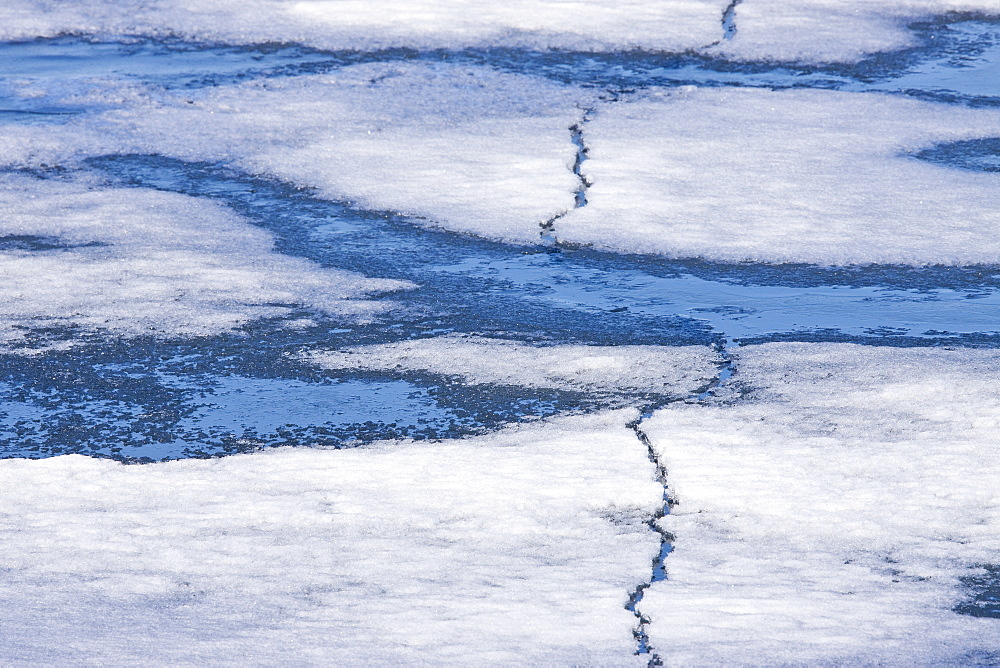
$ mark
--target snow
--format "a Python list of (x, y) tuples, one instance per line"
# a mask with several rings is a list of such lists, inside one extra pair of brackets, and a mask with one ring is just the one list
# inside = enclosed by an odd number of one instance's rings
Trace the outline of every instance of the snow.
[(732, 39), (724, 41), (710, 51), (726, 57), (744, 60), (796, 61), (810, 63), (853, 63), (873, 54), (920, 46), (919, 39), (907, 28), (914, 22), (949, 15), (964, 14), (988, 17), (1000, 16), (1000, 7), (995, 0), (804, 0), (793, 2), (782, 0), (746, 0), (736, 5), (734, 19), (736, 32)]
[(649, 588), (639, 608), (648, 617), (651, 642), (669, 664), (918, 665), (968, 664), (976, 654), (995, 656), (1000, 649), (1000, 620), (959, 615), (950, 609), (964, 598), (958, 578), (982, 573), (981, 566), (995, 563), (1000, 545), (1000, 467), (997, 463), (1000, 353), (993, 350), (896, 349), (839, 344), (769, 344), (736, 349), (732, 394), (712, 406), (672, 404), (641, 425), (668, 471), (668, 483), (678, 503), (659, 524), (676, 537), (666, 564), (668, 579)]
[(56, 128), (13, 127), (0, 150), (0, 161), (17, 166), (69, 164), (90, 156), (111, 153), (155, 153), (190, 160), (229, 161), (247, 170), (315, 188), (321, 196), (377, 210), (393, 210), (428, 219), (429, 224), (521, 243), (537, 242), (541, 223), (571, 208), (579, 182), (570, 170), (576, 154), (568, 128), (580, 120), (579, 102), (593, 99), (594, 93), (528, 76), (503, 74), (484, 67), (397, 63), (348, 66), (331, 75), (293, 77), (175, 93), (128, 84), (91, 82), (70, 101), (115, 108)]
[[(21, 72), (0, 82), (11, 111), (50, 109), (49, 125), (4, 124), (0, 153), (0, 352), (26, 352), (50, 331), (82, 338), (216, 335), (260, 318), (288, 317), (287, 327), (309, 327), (324, 315), (348, 323), (371, 320), (392, 304), (373, 295), (415, 287), (409, 282), (369, 278), (276, 253), (271, 235), (208, 199), (108, 184), (90, 170), (87, 158), (131, 153), (206, 162), (281, 180), (366, 209), (402, 212), (416, 223), (521, 244), (539, 244), (542, 223), (558, 241), (624, 252), (729, 262), (945, 265), (1000, 264), (1000, 174), (930, 164), (915, 155), (940, 143), (1000, 137), (1000, 110), (951, 106), (885, 94), (807, 90), (660, 88), (622, 93), (612, 105), (596, 89), (448, 61), (436, 58), (358, 64), (323, 74), (255, 79), (240, 84), (166, 87), (100, 67), (101, 55), (64, 78)], [(0, 657), (10, 664), (639, 665), (628, 596), (649, 579), (660, 536), (645, 524), (662, 507), (662, 491), (644, 445), (628, 427), (639, 412), (620, 411), (531, 423), (486, 436), (439, 442), (383, 442), (357, 449), (286, 448), (224, 458), (130, 466), (79, 456), (0, 461)], [(735, 376), (712, 400), (671, 404), (640, 425), (665, 468), (676, 505), (658, 524), (675, 538), (665, 580), (654, 583), (639, 602), (650, 644), (667, 664), (962, 664), (1000, 655), (1000, 621), (956, 614), (963, 579), (997, 563), (1000, 535), (997, 351), (877, 348), (837, 344), (772, 344), (734, 349)], [(996, 0), (745, 0), (734, 5), (734, 35), (725, 40), (721, 18), (729, 0), (530, 1), (184, 0), (8, 0), (0, 6), (0, 39), (125, 35), (340, 49), (554, 49), (622, 53), (634, 49), (772, 62), (838, 63), (918, 45), (908, 23), (955, 11), (1000, 15)], [(466, 335), (295, 353), (324, 369), (448, 375), (470, 385), (507, 385), (583, 392), (691, 397), (718, 374), (719, 356), (708, 347), (543, 345)], [(254, 390), (256, 380), (233, 375), (210, 408), (244, 426), (224, 391)], [(574, 126), (582, 128), (586, 206), (576, 208)], [(264, 425), (295, 418), (285, 396), (253, 418)], [(546, 287), (577, 300), (593, 286)], [(340, 411), (362, 396), (344, 384)], [(646, 282), (611, 267), (606, 279)], [(710, 306), (701, 292), (688, 313)]]
[(306, 306), (349, 321), (367, 320), (388, 305), (363, 298), (369, 294), (413, 287), (408, 282), (365, 278), (357, 274), (321, 268), (311, 262), (278, 254), (269, 235), (216, 204), (183, 195), (135, 189), (106, 188), (82, 178), (76, 182), (50, 181), (11, 174), (0, 179), (0, 239), (12, 242), (0, 255), (0, 343), (14, 347), (34, 328), (69, 327), (86, 332), (104, 331), (120, 335), (198, 335), (219, 333), (258, 318), (286, 315), (296, 306)]
[(541, 346), (475, 336), (448, 335), (441, 337), (370, 346), (361, 346), (338, 351), (311, 351), (304, 358), (323, 367), (332, 369), (415, 370), (457, 376), (468, 384), (505, 384), (529, 387), (598, 392), (638, 391), (677, 396), (685, 396), (708, 384), (717, 374), (716, 356), (709, 347), (609, 346), (563, 345)]
[(314, 665), (483, 664), (644, 665), (634, 657), (633, 615), (624, 608), (629, 592), (649, 575), (649, 565), (659, 546), (658, 536), (643, 523), (657, 508), (662, 492), (642, 444), (622, 425), (636, 415), (628, 412), (558, 420), (473, 439), (433, 443), (387, 442), (356, 450), (282, 449), (215, 460), (187, 460), (133, 467), (75, 455), (39, 460), (0, 460), (0, 530), (5, 548), (0, 554), (0, 635), (7, 664)]
[(653, 4), (635, 0), (625, 0), (612, 4), (599, 0), (414, 0), (305, 0), (216, 0), (209, 4), (188, 0), (86, 0), (70, 3), (42, 2), (35, 0), (6, 0), (0, 10), (0, 39), (23, 39), (67, 33), (89, 33), (179, 35), (192, 39), (240, 43), (300, 43), (327, 49), (371, 50), (394, 47), (429, 48), (460, 48), (468, 46), (511, 46), (544, 49), (608, 50), (638, 48), (668, 51), (683, 51), (702, 47), (721, 38), (720, 20), (727, 0), (668, 0)]
[(880, 94), (809, 90), (704, 89), (690, 88), (654, 90), (629, 103), (604, 106), (583, 131), (589, 154), (581, 169), (592, 184), (587, 193), (588, 205), (557, 221), (554, 235), (563, 241), (625, 251), (729, 261), (806, 262), (829, 265), (862, 263), (941, 264), (995, 263), (1000, 260), (1000, 174), (953, 169), (916, 159), (913, 154), (941, 142), (1000, 136), (1000, 111), (976, 110)]
[(793, 3), (776, 0), (746, 0), (735, 5), (733, 39), (723, 39), (722, 18), (730, 0), (670, 0), (654, 3), (629, 0), (610, 4), (601, 0), (435, 0), (404, 1), (400, 0), (217, 0), (209, 5), (191, 0), (43, 2), (36, 0), (7, 0), (0, 9), (0, 39), (19, 40), (63, 34), (164, 35), (232, 44), (297, 43), (324, 49), (368, 51), (401, 47), (421, 49), (503, 47), (589, 51), (625, 51), (633, 49), (677, 53), (694, 51), (741, 60), (796, 61), (814, 63), (856, 62), (866, 56), (916, 46), (918, 40), (909, 27), (913, 22), (956, 13), (986, 16), (1000, 15), (996, 0), (805, 0)]
[[(481, 67), (426, 63), (381, 63), (345, 67), (334, 74), (292, 77), (200, 90), (167, 91), (130, 83), (97, 83), (66, 100), (106, 109), (57, 127), (12, 126), (0, 148), (0, 162), (15, 166), (72, 165), (86, 157), (111, 153), (156, 153), (187, 160), (224, 161), (249, 171), (313, 188), (320, 197), (352, 202), (366, 209), (400, 211), (427, 225), (517, 243), (538, 243), (541, 224), (555, 219), (554, 238), (619, 251), (730, 261), (932, 264), (987, 264), (1000, 258), (1000, 174), (950, 168), (914, 158), (918, 152), (942, 142), (1000, 136), (1000, 112), (994, 109), (971, 109), (883, 94), (811, 90), (655, 88), (614, 104), (598, 103), (594, 91)], [(589, 153), (581, 168), (589, 183), (586, 207), (573, 209), (579, 181), (572, 171), (576, 153), (569, 128), (581, 122), (584, 107), (597, 106), (582, 132)]]

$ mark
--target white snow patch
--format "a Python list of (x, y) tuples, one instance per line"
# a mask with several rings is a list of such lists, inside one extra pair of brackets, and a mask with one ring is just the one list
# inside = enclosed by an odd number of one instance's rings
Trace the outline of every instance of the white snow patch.
[(736, 349), (737, 382), (753, 389), (748, 398), (726, 406), (672, 405), (642, 424), (668, 471), (668, 482), (679, 504), (659, 523), (677, 538), (667, 562), (668, 579), (651, 586), (639, 607), (652, 620), (647, 629), (653, 645), (670, 664), (867, 665), (963, 665), (1000, 651), (1000, 620), (957, 615), (950, 609), (964, 597), (958, 578), (981, 573), (978, 566), (996, 563), (1000, 548), (1000, 469), (998, 458), (1000, 352), (995, 351), (877, 348), (843, 344), (772, 344)]
[(0, 7), (0, 39), (22, 39), (66, 33), (163, 34), (234, 43), (295, 42), (327, 49), (369, 50), (401, 46), (419, 48), (460, 48), (468, 46), (513, 46), (539, 49), (564, 48), (601, 51), (637, 48), (667, 51), (683, 51), (703, 47), (720, 37), (719, 21), (727, 0), (667, 0), (655, 3), (632, 0), (609, 3), (603, 0), (369, 0), (218, 0), (208, 3), (186, 0), (78, 0), (71, 3), (7, 0)]
[(460, 377), (468, 384), (503, 384), (568, 390), (613, 392), (636, 391), (685, 396), (706, 385), (717, 375), (717, 356), (710, 348), (702, 346), (667, 347), (649, 346), (530, 345), (504, 340), (462, 335), (449, 335), (435, 338), (350, 348), (338, 351), (311, 352), (305, 356), (309, 361), (330, 369), (417, 370)]
[(74, 326), (88, 332), (103, 330), (126, 336), (215, 334), (257, 318), (287, 314), (296, 306), (306, 306), (353, 320), (366, 319), (386, 308), (386, 304), (363, 299), (367, 294), (413, 287), (408, 282), (367, 278), (347, 272), (321, 268), (311, 262), (274, 253), (272, 237), (215, 204), (181, 195), (137, 189), (91, 188), (84, 183), (67, 183), (10, 175), (0, 178), (0, 238), (13, 242), (0, 256), (0, 343), (13, 346), (33, 328)]
[(910, 23), (956, 12), (992, 16), (1000, 15), (996, 0), (802, 0), (794, 3), (781, 0), (746, 0), (735, 8), (735, 38), (723, 41), (721, 19), (730, 0), (669, 0), (654, 3), (630, 0), (611, 3), (604, 0), (414, 0), (217, 0), (208, 4), (191, 0), (80, 0), (70, 3), (33, 0), (6, 0), (0, 7), (0, 39), (21, 40), (67, 34), (178, 36), (188, 39), (238, 44), (295, 43), (326, 49), (374, 50), (399, 47), (424, 49), (482, 47), (603, 51), (643, 50), (665, 52), (703, 51), (709, 54), (745, 60), (798, 61), (818, 63), (858, 61), (868, 55), (917, 45), (915, 36), (908, 28)]
[(635, 416), (630, 412), (561, 420), (474, 439), (433, 443), (385, 443), (353, 450), (284, 449), (225, 458), (130, 466), (73, 455), (37, 461), (0, 460), (0, 629), (3, 663), (85, 665), (394, 665), (418, 663), (440, 665), (645, 665), (634, 656), (633, 615), (624, 608), (629, 591), (646, 578), (660, 542), (643, 522), (657, 509), (662, 491), (643, 447), (623, 423)]
[(919, 161), (912, 154), (941, 142), (1000, 136), (1000, 111), (975, 110), (885, 95), (828, 91), (684, 88), (652, 91), (636, 102), (605, 107), (584, 130), (589, 153), (581, 169), (592, 184), (587, 193), (588, 205), (560, 219), (555, 232), (560, 240), (619, 250), (729, 261), (808, 262), (823, 264), (882, 263), (927, 264), (994, 263), (1000, 261), (1000, 174), (965, 171)]
[(733, 39), (722, 42), (710, 51), (727, 57), (748, 60), (798, 61), (811, 63), (856, 62), (871, 54), (918, 46), (917, 36), (907, 27), (913, 22), (946, 15), (950, 12), (1000, 17), (1000, 5), (994, 0), (799, 0), (795, 2), (784, 0), (747, 0), (736, 6), (734, 19), (737, 31)]

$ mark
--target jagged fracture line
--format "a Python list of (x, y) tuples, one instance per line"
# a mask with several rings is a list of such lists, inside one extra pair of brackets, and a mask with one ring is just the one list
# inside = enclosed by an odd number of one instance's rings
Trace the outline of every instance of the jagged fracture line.
[(546, 241), (552, 243), (556, 242), (553, 232), (556, 221), (566, 216), (570, 211), (581, 208), (587, 205), (587, 190), (591, 184), (582, 173), (582, 164), (587, 158), (588, 148), (583, 141), (583, 127), (592, 117), (595, 109), (589, 108), (583, 110), (580, 121), (569, 127), (571, 140), (577, 149), (571, 170), (578, 180), (579, 184), (575, 194), (575, 199), (573, 208), (559, 213), (541, 224), (540, 236)]
[(650, 415), (646, 414), (627, 426), (635, 432), (638, 439), (646, 447), (648, 459), (655, 465), (657, 482), (663, 486), (663, 501), (661, 506), (646, 523), (649, 528), (660, 536), (660, 547), (659, 552), (652, 565), (652, 575), (649, 581), (638, 585), (630, 595), (626, 608), (636, 616), (637, 623), (632, 632), (637, 643), (636, 655), (649, 655), (647, 667), (663, 666), (662, 660), (649, 643), (649, 639), (646, 628), (651, 621), (641, 613), (638, 608), (646, 590), (654, 583), (666, 579), (665, 558), (672, 549), (673, 536), (658, 526), (657, 521), (667, 515), (673, 502), (668, 491), (665, 468), (657, 457), (648, 435), (641, 428), (641, 421)]
[(582, 172), (582, 165), (586, 161), (589, 150), (583, 139), (583, 126), (590, 120), (593, 110), (588, 109), (584, 111), (583, 115), (580, 122), (570, 127), (571, 139), (577, 150), (572, 170), (579, 182), (579, 185), (575, 195), (575, 208), (582, 208), (588, 204), (587, 195), (587, 191), (591, 184)]
[(744, 0), (732, 0), (723, 13), (722, 21), (723, 35), (723, 40), (729, 40), (733, 39), (737, 32), (736, 19), (736, 8)]
[[(660, 549), (652, 565), (652, 573), (649, 581), (641, 584), (630, 594), (626, 608), (636, 616), (637, 624), (633, 631), (637, 644), (636, 655), (648, 655), (647, 668), (663, 665), (663, 660), (650, 643), (646, 628), (651, 621), (638, 609), (647, 589), (655, 583), (667, 579), (665, 560), (673, 548), (674, 536), (660, 527), (658, 521), (667, 515), (676, 502), (671, 495), (667, 480), (667, 469), (658, 457), (650, 439), (641, 426), (643, 420), (651, 416), (644, 414), (627, 426), (635, 432), (638, 439), (646, 448), (648, 457), (655, 467), (657, 482), (663, 486), (662, 505), (646, 523), (649, 528), (660, 536)], [(704, 388), (692, 394), (691, 398), (702, 401), (714, 395), (714, 391), (735, 374), (734, 362), (729, 351), (735, 344), (730, 339), (725, 342), (717, 346), (717, 350), (722, 358), (717, 376)]]
[(731, 350), (739, 345), (729, 338), (726, 341), (715, 346), (721, 358), (719, 365), (719, 371), (716, 377), (705, 387), (700, 391), (692, 395), (700, 401), (704, 401), (713, 396), (716, 390), (734, 375), (736, 371), (735, 367), (735, 363), (731, 355)]

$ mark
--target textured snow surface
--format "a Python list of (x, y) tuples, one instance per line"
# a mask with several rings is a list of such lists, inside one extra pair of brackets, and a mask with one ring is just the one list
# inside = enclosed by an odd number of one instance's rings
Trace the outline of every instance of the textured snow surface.
[(733, 19), (736, 31), (732, 39), (721, 42), (713, 51), (730, 58), (812, 62), (855, 62), (870, 54), (918, 46), (920, 42), (907, 26), (917, 20), (927, 20), (950, 13), (969, 13), (981, 16), (1000, 16), (1000, 4), (993, 0), (796, 0), (744, 0), (736, 5)]
[(717, 356), (709, 347), (607, 346), (563, 345), (555, 346), (532, 346), (504, 340), (456, 335), (308, 354), (307, 359), (329, 369), (416, 370), (461, 377), (464, 382), (474, 384), (506, 384), (530, 387), (605, 392), (638, 391), (678, 396), (685, 396), (708, 384), (717, 374)]
[(916, 46), (917, 38), (907, 27), (913, 22), (957, 11), (997, 17), (1000, 8), (994, 0), (744, 0), (735, 6), (732, 39), (723, 39), (722, 18), (730, 0), (670, 0), (654, 3), (629, 0), (613, 3), (596, 0), (484, 0), (422, 0), (408, 3), (401, 0), (218, 0), (208, 4), (194, 1), (84, 0), (70, 3), (39, 0), (6, 0), (0, 8), (0, 39), (25, 39), (69, 33), (169, 35), (231, 43), (299, 43), (326, 49), (437, 48), (500, 46), (542, 49), (554, 48), (597, 51), (638, 49), (669, 52), (699, 51), (733, 58), (815, 62), (854, 62), (869, 54)]
[(585, 128), (584, 137), (590, 156), (581, 168), (593, 185), (587, 190), (588, 205), (557, 221), (555, 232), (560, 240), (620, 250), (735, 261), (808, 262), (823, 264), (880, 263), (927, 264), (964, 264), (1000, 262), (1000, 172), (980, 173), (933, 165), (912, 157), (916, 152), (942, 142), (1000, 136), (1000, 111), (968, 109), (879, 94), (807, 90), (691, 89), (653, 91), (636, 102), (606, 106)]
[(537, 48), (568, 48), (598, 50), (641, 48), (656, 50), (681, 51), (703, 47), (722, 38), (720, 20), (728, 0), (670, 0), (654, 3), (632, 0), (610, 3), (600, 0), (419, 0), (410, 2), (402, 0), (217, 0), (207, 3), (190, 0), (83, 0), (67, 3), (38, 0), (6, 0), (0, 8), (0, 39), (21, 39), (71, 32), (134, 34), (168, 34), (234, 43), (295, 42), (324, 48), (369, 50), (397, 46), (428, 48), (498, 45)]
[(321, 197), (351, 201), (370, 209), (389, 209), (428, 218), (432, 224), (507, 240), (537, 242), (541, 223), (571, 208), (579, 182), (570, 169), (577, 154), (568, 129), (582, 117), (577, 103), (593, 99), (594, 93), (528, 76), (501, 74), (488, 68), (396, 63), (349, 66), (333, 75), (295, 77), (174, 93), (128, 85), (93, 83), (76, 97), (102, 107), (119, 107), (59, 128), (13, 127), (0, 148), (0, 160), (15, 165), (63, 164), (91, 156), (112, 153), (155, 153), (189, 160), (230, 161), (253, 172), (266, 174), (316, 188)]
[(248, 224), (224, 208), (204, 200), (157, 191), (88, 187), (87, 182), (71, 183), (10, 175), (0, 178), (0, 273), (0, 342), (11, 346), (34, 328), (72, 326), (88, 332), (102, 330), (124, 335), (194, 335), (218, 333), (256, 318), (285, 315), (295, 306), (304, 306), (356, 320), (383, 310), (387, 305), (360, 298), (369, 293), (410, 287), (406, 282), (367, 278), (344, 271), (323, 269), (310, 262), (274, 253), (270, 234)]
[(247, 456), (130, 466), (72, 455), (37, 461), (0, 461), (0, 571), (0, 634), (6, 664), (282, 664), (389, 665), (402, 663), (634, 665), (633, 615), (624, 608), (629, 591), (649, 576), (649, 565), (660, 544), (643, 521), (655, 511), (662, 493), (643, 445), (623, 425), (633, 413), (606, 414), (517, 429), (475, 439), (428, 444), (386, 443), (355, 450), (278, 449)]
[(1000, 620), (969, 617), (950, 611), (962, 598), (958, 577), (981, 573), (977, 566), (995, 563), (1000, 552), (1000, 465), (998, 455), (1000, 353), (996, 351), (874, 348), (843, 344), (769, 344), (736, 350), (737, 382), (751, 393), (740, 403), (712, 406), (672, 405), (642, 424), (668, 471), (668, 482), (679, 504), (659, 523), (677, 538), (667, 561), (668, 579), (652, 585), (641, 604), (653, 646), (672, 664), (858, 664), (917, 665), (970, 662), (974, 656), (1000, 653)]

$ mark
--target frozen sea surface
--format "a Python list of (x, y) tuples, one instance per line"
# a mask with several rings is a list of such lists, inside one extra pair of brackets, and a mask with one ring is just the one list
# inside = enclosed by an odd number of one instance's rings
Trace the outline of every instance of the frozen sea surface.
[(663, 2), (636, 20), (599, 2), (581, 2), (570, 23), (560, 7), (407, 3), (412, 28), (380, 21), (359, 3), (220, 3), (195, 15), (160, 3), (40, 8), (17, 0), (0, 11), (0, 172), (0, 445), (5, 547), (0, 663), (78, 662), (245, 663), (530, 663), (620, 665), (715, 663), (989, 663), (998, 657), (995, 351), (999, 344), (1000, 27), (990, 2), (832, 2)]

